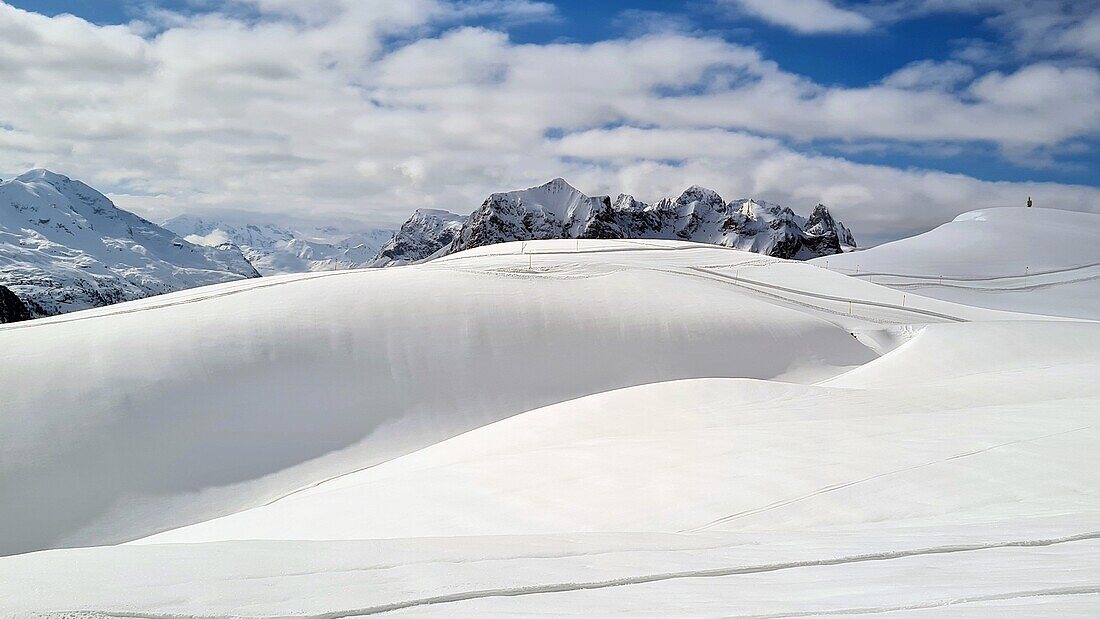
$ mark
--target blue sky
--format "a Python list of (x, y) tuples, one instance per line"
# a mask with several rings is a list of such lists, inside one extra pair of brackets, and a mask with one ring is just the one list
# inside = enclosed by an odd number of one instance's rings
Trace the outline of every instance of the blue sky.
[[(858, 180), (861, 169), (870, 177), (901, 174), (916, 187), (933, 172), (944, 187), (908, 197), (910, 201), (944, 200), (951, 177), (965, 177), (968, 192), (1017, 184), (1022, 192), (1039, 184), (1061, 187), (1056, 195), (1071, 208), (1089, 208), (1100, 184), (1100, 117), (1094, 95), (1100, 79), (1100, 2), (1052, 0), (874, 0), (744, 0), (634, 1), (440, 0), (346, 4), (349, 0), (278, 0), (126, 2), (87, 0), (9, 0), (7, 4), (51, 18), (67, 12), (87, 20), (89, 29), (123, 24), (146, 41), (145, 46), (139, 64), (160, 53), (175, 39), (211, 37), (232, 57), (235, 36), (250, 54), (268, 31), (288, 28), (333, 69), (354, 51), (360, 74), (337, 71), (374, 111), (402, 109), (430, 112), (421, 123), (484, 122), (485, 141), (507, 144), (513, 130), (516, 144), (534, 138), (521, 129), (501, 127), (498, 118), (473, 119), (477, 109), (448, 107), (457, 92), (494, 90), (499, 96), (523, 97), (549, 156), (599, 191), (625, 185), (641, 191), (662, 191), (709, 162), (713, 168), (740, 169), (744, 161), (720, 158), (725, 144), (754, 161), (801, 161), (820, 172), (806, 175), (805, 189), (778, 187), (762, 162), (752, 177), (731, 178), (720, 191), (802, 201), (815, 188), (825, 198), (852, 204), (853, 219), (886, 220), (886, 215), (866, 212), (891, 182)], [(359, 193), (385, 205), (368, 215), (383, 219), (398, 216), (394, 190), (371, 193), (371, 178), (395, 169), (415, 186), (438, 183), (423, 196), (437, 208), (448, 190), (471, 196), (499, 181), (499, 190), (555, 167), (518, 146), (514, 165), (490, 150), (478, 184), (440, 178), (434, 171), (455, 168), (438, 155), (356, 153), (358, 170), (367, 180), (332, 189), (332, 170), (316, 173), (315, 162), (340, 155), (304, 147), (294, 156), (332, 195), (320, 200), (333, 211), (352, 216), (346, 197)], [(627, 71), (670, 73), (629, 96), (654, 96), (652, 101), (609, 111), (597, 101), (575, 101), (576, 117), (550, 112), (536, 98), (554, 93), (524, 91), (510, 79), (542, 62), (553, 68), (555, 49), (595, 55), (614, 73), (616, 46), (644, 56), (653, 48), (653, 67), (630, 67)], [(83, 163), (71, 153), (56, 160), (88, 169), (112, 190), (125, 196), (168, 196), (157, 182), (129, 178), (124, 169), (143, 166), (120, 161), (114, 174)], [(443, 84), (435, 77), (427, 85), (386, 74), (387, 68), (408, 65), (413, 73), (429, 73), (444, 63), (450, 75), (471, 73), (468, 84)], [(431, 140), (402, 131), (389, 135), (365, 116), (356, 121), (378, 148), (399, 137), (435, 149)], [(713, 57), (705, 67), (688, 56), (682, 59), (682, 85), (665, 59), (694, 46)], [(696, 158), (672, 146), (676, 137), (707, 140), (717, 150)], [(182, 192), (225, 209), (258, 209), (246, 200), (215, 201), (193, 185)], [(880, 225), (874, 233), (885, 236), (928, 226), (931, 218)], [(643, 153), (657, 144), (651, 155), (607, 152), (607, 139), (629, 140)], [(821, 184), (840, 165), (854, 177), (831, 189)], [(336, 50), (314, 49), (312, 36), (328, 29)], [(556, 78), (574, 99), (574, 86), (568, 68)], [(174, 175), (185, 174), (166, 152), (161, 164)], [(181, 208), (167, 197), (158, 204), (146, 199), (144, 208)], [(939, 216), (963, 209), (961, 204), (943, 204), (932, 210)], [(468, 162), (462, 143), (439, 145)], [(295, 133), (268, 137), (289, 144), (301, 141)], [(0, 121), (17, 130), (29, 125), (6, 118), (0, 108)], [(507, 78), (485, 78), (486, 62)], [(221, 124), (225, 118), (203, 118), (194, 125)], [(509, 59), (528, 56), (531, 65), (518, 66)], [(409, 120), (403, 116), (383, 123), (387, 127)], [(162, 69), (177, 61), (157, 56)], [(452, 58), (468, 58), (467, 65), (453, 66)], [(426, 97), (426, 88), (435, 89), (439, 99)], [(892, 218), (906, 209), (894, 204)]]

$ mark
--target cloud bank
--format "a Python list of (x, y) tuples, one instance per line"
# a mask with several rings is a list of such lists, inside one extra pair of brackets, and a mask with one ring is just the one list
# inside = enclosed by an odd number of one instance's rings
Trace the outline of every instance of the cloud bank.
[[(1100, 72), (1093, 64), (1034, 57), (1012, 69), (991, 69), (969, 61), (916, 62), (862, 88), (824, 85), (785, 70), (754, 48), (711, 35), (675, 29), (587, 43), (520, 44), (506, 34), (510, 25), (559, 19), (553, 4), (523, 0), (362, 0), (240, 0), (203, 14), (154, 12), (127, 25), (99, 26), (71, 16), (48, 17), (0, 4), (0, 147), (0, 171), (46, 166), (110, 189), (120, 205), (155, 219), (175, 214), (238, 210), (311, 218), (352, 217), (368, 223), (395, 223), (419, 206), (469, 212), (491, 191), (524, 187), (562, 175), (588, 193), (628, 191), (646, 200), (673, 194), (694, 183), (711, 186), (729, 199), (753, 196), (804, 209), (822, 200), (865, 238), (880, 240), (924, 230), (971, 208), (1021, 204), (1029, 193), (1042, 205), (1100, 212), (1100, 189), (1052, 183), (998, 183), (942, 172), (862, 164), (821, 153), (814, 144), (902, 144), (917, 148), (982, 142), (1020, 159), (1095, 137), (1100, 126)], [(895, 6), (892, 17), (872, 17), (819, 0), (785, 0), (792, 12), (809, 16), (814, 25), (785, 24), (798, 32), (862, 30), (902, 13), (935, 8), (913, 3)], [(1063, 28), (1081, 28), (1073, 54), (1087, 54), (1092, 17), (1083, 15)], [(772, 20), (771, 3), (739, 0), (742, 9)], [(997, 13), (999, 28), (1014, 29), (1008, 13)]]

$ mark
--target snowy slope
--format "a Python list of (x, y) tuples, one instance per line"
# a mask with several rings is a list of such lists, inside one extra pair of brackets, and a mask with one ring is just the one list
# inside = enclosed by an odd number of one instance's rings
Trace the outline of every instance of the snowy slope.
[[(1072, 470), (1100, 440), (1091, 422), (1100, 411), (1100, 388), (1093, 385), (1100, 325), (993, 323), (932, 326), (903, 348), (824, 387), (738, 379), (672, 381), (604, 393), (526, 413), (389, 462), (321, 484), (260, 508), (152, 537), (148, 542), (187, 542), (247, 539), (360, 539), (619, 531), (800, 530), (841, 525), (873, 528), (911, 522), (963, 525), (993, 521), (1022, 513), (1029, 517), (1083, 512), (1100, 515), (1100, 470)], [(954, 383), (938, 384), (944, 369), (930, 353), (949, 358), (966, 353), (950, 341), (981, 347), (991, 363), (974, 363), (975, 354), (948, 370)], [(1009, 442), (1040, 441), (1034, 450), (1001, 448), (945, 466), (918, 467), (971, 451)], [(1033, 357), (1008, 367), (995, 354), (1009, 348), (1025, 348)], [(1018, 368), (1044, 368), (1033, 374), (1041, 385), (1020, 383)], [(1059, 488), (1048, 487), (1053, 471), (1059, 471)], [(946, 409), (936, 406), (947, 397), (954, 403)], [(887, 383), (885, 373), (906, 379)], [(753, 483), (766, 470), (767, 484)], [(860, 479), (859, 486), (834, 487)]]
[(0, 184), (0, 282), (21, 298), (35, 316), (50, 315), (104, 305), (204, 285), (259, 276), (238, 249), (230, 246), (203, 247), (187, 242), (171, 232), (114, 206), (106, 197), (83, 183), (39, 168)]
[(1099, 324), (980, 308), (922, 296), (814, 266), (719, 246), (660, 240), (552, 240), (487, 245), (408, 267), (294, 275), (235, 282), (0, 328), (0, 349), (34, 347), (31, 358), (0, 358), (0, 393), (13, 394), (0, 417), (0, 497), (0, 545), (4, 553), (63, 548), (0, 558), (0, 615), (191, 616), (531, 615), (760, 615), (925, 612), (973, 616), (1094, 614), (1100, 606), (1100, 447)]
[[(8, 393), (0, 434), (10, 438), (0, 472), (0, 491), (13, 500), (0, 503), (0, 548), (9, 552), (70, 544), (113, 543), (251, 507), (316, 479), (376, 463), (499, 419), (554, 402), (631, 385), (683, 378), (723, 376), (817, 380), (875, 356), (845, 330), (816, 316), (779, 306), (720, 281), (662, 271), (669, 262), (653, 254), (682, 255), (691, 262), (735, 264), (762, 258), (754, 254), (698, 245), (690, 252), (642, 246), (626, 253), (596, 254), (592, 264), (573, 268), (568, 254), (551, 272), (533, 277), (514, 270), (528, 261), (514, 254), (520, 244), (493, 246), (507, 252), (477, 269), (456, 257), (406, 269), (375, 269), (277, 277), (206, 288), (0, 330), (0, 347), (36, 347), (34, 358), (0, 361), (0, 392)], [(64, 390), (34, 387), (46, 377)], [(74, 358), (95, 359), (93, 364), (67, 363)]]
[(588, 197), (559, 177), (543, 185), (519, 191), (494, 193), (467, 218), (442, 211), (420, 211), (402, 226), (392, 242), (377, 257), (373, 266), (392, 266), (420, 261), (486, 245), (521, 240), (574, 239), (658, 239), (691, 241), (732, 247), (783, 258), (805, 259), (844, 252), (856, 247), (850, 230), (834, 220), (826, 207), (817, 204), (808, 220), (779, 205), (745, 199), (727, 203), (715, 192), (695, 185), (675, 198), (668, 198), (649, 205), (622, 193), (613, 202), (608, 196)]
[(365, 267), (394, 233), (389, 229), (372, 229), (352, 234), (344, 233), (337, 229), (317, 229), (304, 231), (269, 223), (251, 223), (231, 222), (181, 214), (163, 223), (164, 227), (199, 245), (216, 246), (229, 242), (237, 246), (262, 275), (266, 275)]
[(991, 308), (1096, 319), (1100, 316), (1100, 214), (1023, 207), (986, 209), (961, 214), (952, 221), (924, 234), (852, 253), (815, 259), (815, 264), (912, 293)]

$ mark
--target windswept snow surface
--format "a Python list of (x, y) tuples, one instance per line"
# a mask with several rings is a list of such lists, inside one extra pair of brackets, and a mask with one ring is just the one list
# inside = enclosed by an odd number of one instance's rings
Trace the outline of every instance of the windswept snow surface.
[(12, 616), (307, 617), (544, 614), (558, 615), (753, 616), (918, 612), (932, 616), (1095, 615), (1100, 603), (1100, 323), (987, 309), (929, 298), (816, 267), (732, 249), (679, 242), (558, 240), (490, 245), (415, 266), (277, 277), (219, 285), (0, 329), (0, 350), (35, 348), (30, 359), (0, 358), (0, 392), (12, 395), (0, 416), (0, 543), (9, 557), (0, 558), (0, 613)]
[(976, 210), (962, 214), (952, 221), (924, 234), (864, 250), (811, 260), (817, 265), (916, 294), (985, 307), (1042, 314), (1055, 314), (1100, 320), (1100, 215), (1044, 208), (1006, 208)]

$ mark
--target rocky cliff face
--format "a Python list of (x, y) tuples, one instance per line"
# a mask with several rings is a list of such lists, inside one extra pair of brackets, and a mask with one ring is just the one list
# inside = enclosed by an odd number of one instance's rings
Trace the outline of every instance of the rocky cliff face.
[(31, 316), (29, 311), (19, 298), (6, 287), (0, 285), (0, 324), (5, 323), (17, 322), (30, 319)]
[(203, 247), (188, 242), (170, 231), (115, 206), (109, 199), (85, 184), (46, 170), (33, 170), (14, 179), (0, 182), (0, 281), (20, 298), (33, 316), (50, 315), (130, 300), (197, 286), (260, 276), (235, 246)]
[(398, 230), (390, 240), (384, 244), (369, 265), (377, 267), (394, 266), (422, 261), (449, 246), (454, 239), (461, 231), (468, 218), (445, 211), (433, 209), (418, 209)]
[(432, 211), (434, 219), (449, 221), (447, 229), (434, 225), (427, 225), (415, 214), (393, 240), (411, 249), (400, 253), (401, 262), (380, 254), (373, 265), (383, 266), (413, 262), (491, 244), (512, 241), (569, 238), (645, 238), (682, 240), (721, 245), (788, 259), (806, 259), (838, 253), (855, 247), (855, 241), (850, 231), (833, 218), (826, 207), (819, 204), (806, 219), (786, 207), (745, 198), (727, 203), (717, 192), (698, 186), (690, 187), (678, 197), (664, 199), (652, 204), (639, 201), (627, 194), (621, 194), (613, 201), (607, 196), (588, 197), (559, 178), (540, 186), (524, 190), (493, 194), (467, 218), (440, 211)]

